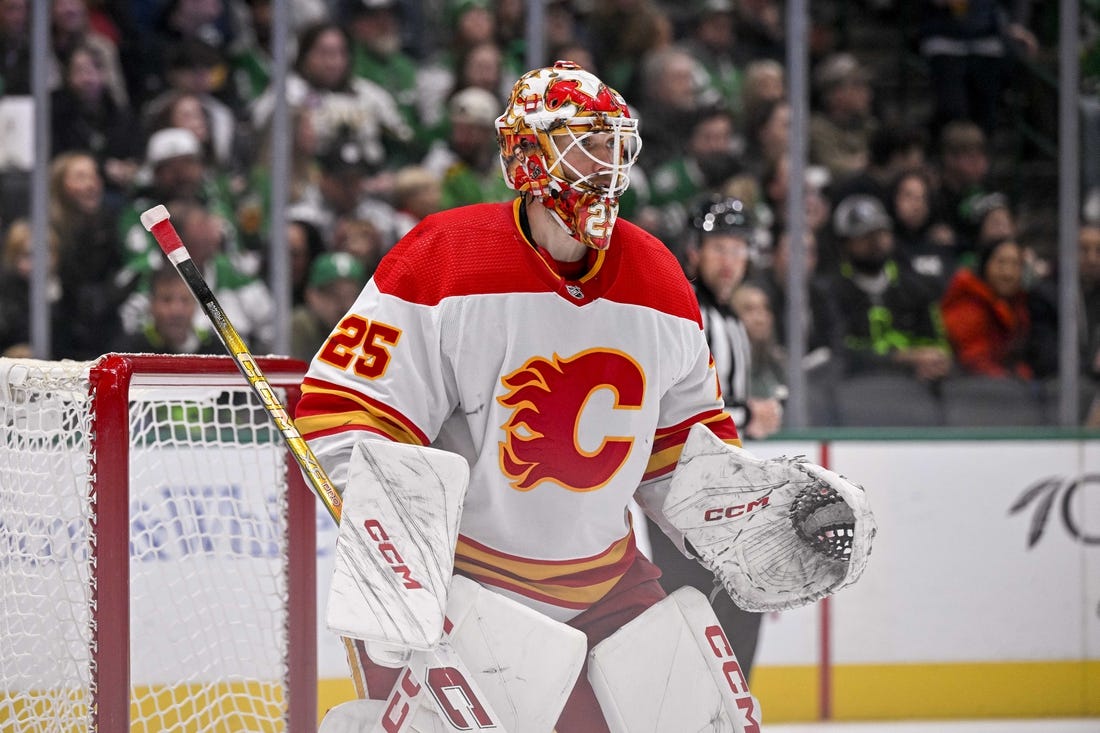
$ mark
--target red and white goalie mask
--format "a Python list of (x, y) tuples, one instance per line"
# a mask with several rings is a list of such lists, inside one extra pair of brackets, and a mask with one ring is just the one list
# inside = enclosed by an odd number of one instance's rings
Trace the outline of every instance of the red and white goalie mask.
[(530, 71), (516, 82), (505, 112), (496, 121), (504, 176), (509, 186), (540, 201), (571, 236), (588, 246), (601, 251), (608, 247), (618, 212), (619, 198), (629, 185), (629, 170), (636, 160), (641, 147), (636, 118), (631, 118), (623, 96), (571, 61), (558, 61), (553, 66)]

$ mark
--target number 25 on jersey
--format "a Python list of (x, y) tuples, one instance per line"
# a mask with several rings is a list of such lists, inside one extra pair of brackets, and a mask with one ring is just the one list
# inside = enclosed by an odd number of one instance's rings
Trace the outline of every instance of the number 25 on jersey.
[(389, 349), (398, 343), (402, 332), (398, 328), (376, 321), (370, 321), (356, 314), (347, 314), (319, 352), (318, 358), (322, 361), (342, 370), (347, 370), (350, 365), (355, 374), (366, 379), (376, 379), (384, 374), (389, 364), (391, 356)]

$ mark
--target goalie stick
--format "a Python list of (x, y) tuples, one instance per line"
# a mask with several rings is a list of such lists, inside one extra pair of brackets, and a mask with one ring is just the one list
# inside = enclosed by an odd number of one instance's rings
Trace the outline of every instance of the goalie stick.
[(342, 502), (340, 496), (310, 447), (301, 436), (286, 410), (278, 399), (256, 361), (221, 307), (170, 221), (170, 216), (166, 206), (158, 205), (145, 211), (140, 217), (143, 225), (152, 235), (189, 288), (213, 326), (218, 336), (283, 436), (287, 445), (313, 489), (322, 501), (335, 522), (339, 524)]
[[(289, 414), (276, 395), (250, 351), (221, 307), (198, 267), (193, 261), (170, 219), (170, 215), (165, 205), (157, 205), (143, 212), (140, 218), (143, 225), (152, 235), (188, 287), (214, 328), (219, 338), (282, 435), (284, 440), (314, 491), (322, 501), (334, 521), (339, 525), (342, 512), (342, 499), (320, 462), (299, 432)], [(446, 640), (432, 650), (420, 653), (425, 663), (406, 667), (408, 673), (418, 677), (437, 669), (446, 674), (457, 673), (465, 679), (475, 697), (483, 702), (487, 699), (476, 686), (473, 676), (454, 652)], [(444, 722), (455, 731), (467, 729), (454, 721), (453, 712), (446, 704), (433, 698)], [(379, 721), (388, 733), (396, 733), (406, 730), (412, 715), (398, 721)], [(504, 728), (493, 724), (501, 719), (484, 703), (487, 727)], [(425, 697), (425, 685), (414, 679), (418, 694), (412, 695), (414, 704)]]

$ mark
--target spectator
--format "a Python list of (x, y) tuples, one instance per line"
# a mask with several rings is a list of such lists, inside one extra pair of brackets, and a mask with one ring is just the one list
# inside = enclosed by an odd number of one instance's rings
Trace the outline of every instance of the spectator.
[[(827, 290), (821, 284), (817, 271), (817, 238), (811, 231), (804, 232), (802, 256), (804, 312), (800, 319), (804, 349), (804, 365), (808, 380), (827, 385), (837, 378), (842, 370), (843, 344), (842, 320)], [(787, 333), (787, 317), (791, 255), (790, 233), (782, 230), (775, 238), (770, 264), (756, 269), (750, 281), (768, 297), (768, 308), (775, 318), (774, 327), (777, 343), (785, 349), (790, 342)]]
[[(649, 88), (660, 84), (651, 77), (650, 69), (666, 67), (666, 63), (662, 61), (653, 66), (645, 62), (647, 57), (670, 45), (673, 39), (671, 23), (665, 11), (655, 0), (615, 0), (611, 2), (595, 3), (588, 18), (591, 35), (591, 47), (596, 56), (597, 66), (604, 72), (607, 83), (630, 97), (639, 92), (644, 98), (653, 96)], [(646, 106), (644, 102), (638, 101), (639, 109)], [(647, 68), (638, 68), (639, 61)]]
[(494, 94), (498, 105), (503, 106), (502, 99), (506, 93), (507, 81), (504, 52), (497, 41), (487, 41), (470, 46), (457, 59), (454, 79), (451, 89), (452, 96), (457, 91), (473, 86)]
[(333, 251), (349, 253), (362, 263), (368, 277), (372, 275), (385, 252), (384, 243), (378, 229), (368, 220), (344, 217), (338, 220), (335, 227), (334, 236)]
[(67, 60), (77, 47), (91, 48), (99, 61), (104, 84), (115, 104), (121, 108), (129, 108), (129, 98), (115, 42), (93, 29), (89, 23), (88, 0), (52, 0), (51, 15), (51, 39), (55, 63), (48, 73), (48, 86), (53, 91), (63, 86), (65, 74), (62, 69), (69, 64)]
[(783, 65), (774, 59), (755, 59), (746, 63), (740, 101), (732, 108), (737, 109), (740, 120), (747, 125), (747, 120), (754, 115), (756, 108), (761, 105), (775, 102), (786, 98), (786, 74)]
[[(159, 265), (161, 253), (159, 246), (140, 222), (140, 215), (150, 207), (172, 199), (199, 201), (228, 222), (233, 221), (233, 202), (223, 179), (211, 172), (203, 161), (201, 144), (191, 131), (180, 128), (165, 128), (154, 133), (147, 144), (143, 182), (123, 208), (118, 223), (120, 241), (125, 251), (122, 267), (115, 280), (120, 287), (130, 289), (141, 286), (141, 278)], [(239, 250), (236, 228), (230, 227), (225, 233), (227, 251), (235, 253)], [(258, 260), (252, 268), (253, 273), (258, 269)]]
[[(444, 48), (440, 48), (420, 69), (418, 79), (419, 115), (426, 129), (433, 130), (444, 121), (447, 100), (452, 93), (471, 84), (469, 78), (459, 81), (465, 66), (463, 62), (473, 48), (487, 44), (493, 47), (483, 51), (483, 60), (493, 55), (489, 69), (475, 70), (480, 80), (496, 74), (503, 63), (503, 52), (497, 44), (496, 21), (488, 0), (452, 0), (447, 3), (448, 9), (448, 24), (451, 28), (450, 43)], [(500, 95), (499, 85), (486, 90)]]
[(922, 170), (914, 169), (901, 174), (894, 183), (887, 202), (893, 222), (896, 251), (899, 260), (905, 263), (915, 272), (928, 278), (938, 297), (943, 293), (950, 278), (957, 266), (954, 247), (954, 233), (948, 226), (934, 220), (931, 204), (932, 184), (927, 174)]
[(888, 202), (892, 186), (903, 172), (926, 169), (926, 134), (922, 128), (893, 126), (882, 126), (875, 131), (870, 143), (868, 165), (863, 171), (845, 179), (833, 182), (829, 188), (829, 196), (836, 201), (856, 193), (867, 194)]
[(869, 72), (851, 53), (836, 53), (822, 60), (814, 71), (814, 81), (821, 109), (811, 115), (809, 139), (809, 157), (811, 162), (826, 167), (835, 181), (841, 181), (864, 171), (869, 164), (871, 139), (880, 126), (872, 111), (873, 94)]
[(934, 218), (947, 224), (956, 234), (956, 258), (973, 257), (974, 243), (972, 238), (964, 237), (967, 231), (966, 208), (967, 202), (977, 199), (989, 192), (990, 188), (988, 180), (990, 161), (986, 146), (986, 137), (979, 126), (970, 122), (956, 121), (947, 124), (941, 132), (938, 176), (939, 184), (934, 201)]
[(930, 127), (937, 134), (948, 122), (966, 119), (977, 124), (988, 137), (994, 132), (997, 120), (997, 107), (1008, 80), (1008, 59), (1014, 53), (1032, 56), (1038, 51), (1038, 42), (1027, 26), (1027, 15), (1031, 4), (1029, 0), (968, 0), (962, 3), (939, 0), (921, 0), (914, 17), (921, 19), (918, 35), (919, 51), (927, 63), (933, 92), (934, 110)]
[(675, 156), (654, 170), (651, 177), (651, 204), (669, 210), (665, 218), (680, 223), (678, 227), (671, 226), (666, 233), (669, 239), (679, 238), (687, 219), (686, 204), (707, 193), (717, 192), (728, 180), (740, 171), (739, 142), (734, 133), (733, 120), (729, 112), (723, 107), (708, 107), (700, 110), (686, 122), (689, 126), (679, 133), (687, 139), (683, 154)]
[(1008, 197), (998, 191), (969, 198), (963, 204), (963, 217), (967, 226), (964, 235), (966, 239), (973, 242), (977, 248), (990, 241), (1007, 238), (1016, 238), (1018, 234), (1016, 219)]
[(133, 75), (130, 87), (132, 103), (135, 109), (143, 109), (147, 101), (164, 91), (168, 86), (166, 78), (168, 53), (185, 41), (200, 41), (213, 47), (223, 54), (227, 53), (235, 35), (229, 7), (225, 0), (168, 0), (161, 4), (153, 19), (151, 29), (141, 31), (140, 67), (127, 71)]
[(342, 219), (357, 219), (370, 221), (382, 237), (384, 249), (389, 249), (396, 241), (396, 213), (391, 205), (367, 191), (367, 182), (375, 168), (367, 162), (351, 131), (343, 132), (321, 149), (318, 159), (318, 179), (315, 185), (307, 186), (300, 198), (289, 206), (291, 216), (311, 223), (319, 229), (327, 249), (333, 249), (337, 222)]
[(31, 94), (30, 83), (30, 35), (28, 5), (27, 0), (0, 0), (0, 95), (27, 95)]
[(169, 263), (164, 262), (150, 273), (148, 316), (137, 333), (130, 334), (123, 333), (110, 349), (124, 353), (193, 354), (224, 354), (222, 345), (215, 334), (203, 323), (196, 325), (198, 306), (187, 284)]
[(596, 69), (595, 60), (588, 45), (587, 28), (581, 22), (572, 0), (549, 0), (546, 7), (544, 20), (546, 48), (550, 50), (549, 58), (569, 60), (590, 71)]
[(140, 154), (138, 138), (135, 134), (135, 120), (128, 107), (118, 103), (106, 87), (102, 57), (92, 46), (76, 45), (64, 59), (62, 86), (51, 94), (51, 142), (53, 155), (69, 151), (89, 152), (93, 155), (117, 204), (133, 182), (138, 169)]
[(1014, 239), (1004, 238), (982, 244), (979, 248), (977, 261), (973, 268), (963, 267), (956, 272), (942, 300), (941, 306), (945, 328), (960, 367), (967, 373), (992, 377), (1030, 379), (1035, 375), (1028, 361), (1028, 345), (1031, 338), (1028, 296), (1023, 284), (1023, 249)]
[(836, 207), (833, 220), (842, 258), (841, 269), (828, 277), (827, 288), (838, 309), (843, 327), (846, 375), (883, 371), (907, 373), (922, 381), (935, 381), (947, 375), (952, 364), (948, 343), (942, 325), (935, 293), (924, 278), (898, 265), (894, 257), (893, 225), (882, 203), (873, 197), (856, 194), (841, 201)]
[(717, 106), (717, 94), (706, 95), (705, 90), (705, 72), (697, 60), (685, 50), (673, 46), (656, 50), (644, 58), (641, 68), (642, 91), (638, 106), (640, 118), (646, 120), (641, 129), (647, 159), (647, 170), (652, 171), (685, 152), (683, 129), (685, 121), (694, 119), (700, 110), (708, 106)]
[(159, 96), (147, 109), (156, 109), (156, 114), (146, 119), (146, 127), (152, 132), (168, 128), (180, 128), (190, 130), (199, 141), (204, 161), (209, 165), (224, 169), (230, 166), (230, 153), (231, 139), (224, 139), (216, 144), (211, 127), (211, 120), (202, 103), (200, 96), (193, 93), (175, 89), (170, 89)]
[(736, 13), (735, 24), (739, 51), (743, 58), (758, 59), (763, 58), (784, 61), (786, 53), (786, 28), (782, 3), (777, 0), (738, 0), (735, 5)]
[[(226, 171), (237, 171), (243, 163), (238, 136), (238, 110), (240, 103), (232, 92), (225, 92), (228, 63), (222, 52), (213, 46), (197, 39), (185, 39), (167, 51), (165, 76), (167, 88), (143, 106), (143, 118), (146, 129), (152, 132), (165, 127), (186, 127), (199, 134), (208, 163)], [(176, 108), (181, 102), (190, 107), (197, 101), (204, 120), (200, 128), (193, 108), (181, 112)]]
[(127, 293), (115, 286), (113, 279), (119, 268), (119, 248), (114, 213), (105, 206), (103, 180), (98, 171), (95, 159), (86, 153), (68, 152), (59, 155), (51, 162), (49, 188), (50, 198), (49, 225), (56, 244), (57, 258), (56, 269), (61, 287), (60, 305), (72, 320), (67, 326), (69, 344), (65, 352), (54, 356), (73, 358), (92, 358), (102, 354), (104, 335), (118, 331), (117, 309)]
[[(286, 98), (291, 107), (306, 109), (321, 148), (330, 148), (339, 139), (340, 145), (355, 144), (360, 148), (360, 156), (375, 171), (381, 170), (386, 160), (388, 145), (393, 150), (401, 151), (413, 141), (413, 132), (406, 123), (392, 95), (384, 88), (368, 80), (355, 77), (352, 73), (349, 38), (345, 30), (337, 24), (324, 22), (307, 27), (298, 38), (298, 53), (293, 72), (287, 75)], [(268, 89), (252, 106), (252, 120), (256, 130), (264, 130), (269, 123), (275, 102), (274, 89)]]
[(286, 238), (289, 255), (292, 296), (292, 301), (295, 306), (305, 303), (305, 290), (312, 262), (324, 251), (324, 244), (319, 231), (309, 222), (291, 219), (286, 224)]
[[(26, 355), (30, 350), (30, 281), (33, 265), (32, 237), (30, 223), (25, 219), (17, 219), (8, 227), (0, 260), (0, 355), (7, 356)], [(52, 358), (63, 358), (72, 352), (68, 326), (72, 323), (71, 314), (61, 305), (62, 291), (61, 282), (57, 275), (57, 249), (56, 236), (49, 234), (49, 248), (46, 298), (48, 303), (51, 340), (49, 346)]]
[(706, 84), (718, 94), (722, 104), (729, 110), (740, 110), (744, 72), (735, 59), (734, 9), (732, 0), (705, 0), (695, 17), (688, 36), (681, 45), (694, 56), (706, 73), (707, 77)]
[(1079, 272), (1080, 280), (1079, 300), (1080, 306), (1080, 346), (1082, 350), (1081, 361), (1082, 373), (1100, 382), (1100, 223), (1085, 222), (1080, 225), (1078, 239)]
[[(274, 153), (272, 129), (269, 125), (261, 137), (258, 154), (251, 170), (248, 183), (243, 193), (237, 197), (237, 219), (241, 235), (248, 249), (259, 249), (263, 242), (267, 242), (271, 207), (270, 197), (272, 168), (270, 162)], [(288, 199), (292, 204), (303, 201), (309, 191), (316, 188), (320, 179), (320, 168), (318, 160), (320, 150), (309, 110), (293, 107), (290, 111), (290, 166), (288, 187)]]
[(419, 139), (423, 139), (424, 129), (417, 103), (417, 63), (402, 49), (401, 21), (402, 5), (396, 0), (345, 0), (346, 17), (352, 41), (352, 71), (356, 77), (368, 80), (385, 89), (392, 95), (407, 125)]
[[(819, 245), (826, 236), (831, 212), (831, 204), (823, 192), (828, 182), (828, 172), (818, 166), (811, 166), (805, 170), (803, 203), (806, 228), (817, 236)], [(778, 228), (785, 229), (788, 214), (789, 180), (790, 161), (788, 152), (783, 152), (771, 165), (767, 166), (761, 178), (761, 186), (768, 212), (766, 217)], [(819, 246), (819, 266), (824, 272), (835, 268), (836, 258), (831, 248)]]
[(312, 263), (305, 291), (305, 302), (294, 309), (291, 318), (291, 356), (307, 361), (311, 360), (345, 313), (349, 311), (367, 280), (366, 270), (358, 259), (344, 251), (320, 254)]
[(788, 396), (786, 352), (777, 340), (775, 326), (776, 320), (766, 292), (756, 284), (746, 281), (735, 289), (731, 298), (731, 306), (743, 325), (751, 347), (751, 369), (749, 377), (749, 395), (756, 399), (774, 399), (782, 404)]
[(743, 128), (745, 141), (744, 167), (758, 178), (762, 178), (768, 169), (776, 164), (788, 152), (791, 112), (790, 103), (784, 98), (768, 101), (759, 101), (746, 111)]
[(409, 232), (424, 217), (442, 210), (443, 185), (439, 177), (427, 168), (420, 166), (408, 166), (397, 171), (395, 178), (394, 195), (394, 204), (398, 219), (397, 233), (400, 238)]
[(448, 104), (448, 117), (450, 132), (447, 140), (438, 140), (433, 144), (421, 165), (442, 182), (440, 205), (444, 209), (476, 203), (484, 203), (511, 200), (515, 195), (507, 186), (500, 171), (499, 154), (495, 121), (503, 106), (494, 95), (482, 88), (468, 87), (453, 95)]
[[(274, 299), (266, 285), (251, 272), (242, 270), (235, 259), (225, 251), (227, 225), (222, 217), (193, 200), (176, 200), (167, 203), (173, 222), (182, 240), (186, 243), (193, 262), (198, 267), (229, 320), (254, 353), (261, 354), (269, 352), (274, 343), (276, 331)], [(148, 289), (154, 270), (160, 267), (163, 257), (153, 262), (144, 278), (143, 287), (130, 295), (120, 308), (120, 314), (125, 331), (132, 334), (139, 332), (149, 316), (150, 299)], [(201, 330), (207, 322), (207, 315), (197, 311), (194, 323)]]
[[(245, 0), (242, 31), (227, 52), (233, 85), (244, 107), (250, 106), (270, 85), (272, 70), (272, 0)], [(292, 9), (299, 4), (292, 4)]]

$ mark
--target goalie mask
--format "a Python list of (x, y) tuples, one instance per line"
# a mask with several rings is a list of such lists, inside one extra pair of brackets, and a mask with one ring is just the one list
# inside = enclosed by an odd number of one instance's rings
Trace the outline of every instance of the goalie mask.
[(629, 185), (628, 173), (642, 147), (636, 124), (620, 94), (571, 61), (557, 61), (554, 66), (530, 71), (516, 82), (505, 112), (496, 121), (503, 173), (508, 186), (539, 200), (570, 235), (585, 245), (601, 251), (608, 247), (618, 212), (619, 198)]

